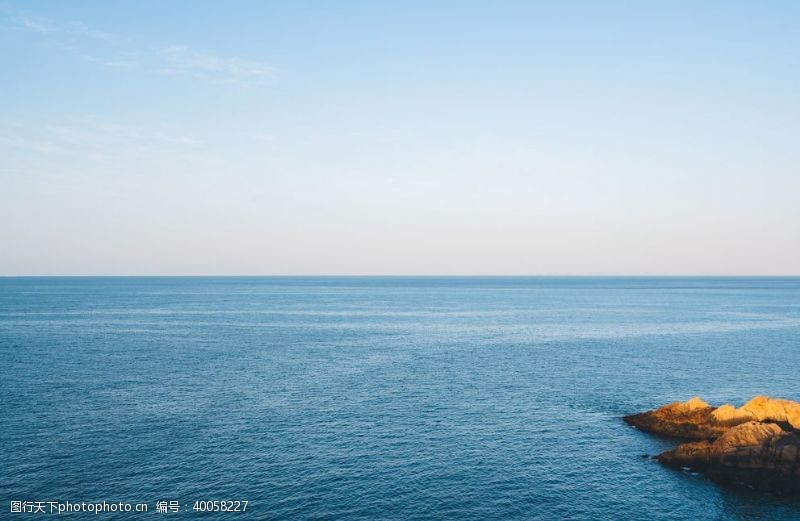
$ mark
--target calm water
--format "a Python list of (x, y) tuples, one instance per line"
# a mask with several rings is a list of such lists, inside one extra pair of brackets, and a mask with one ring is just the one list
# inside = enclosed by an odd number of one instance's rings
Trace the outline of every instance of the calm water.
[[(620, 416), (698, 394), (710, 401), (740, 403), (759, 392), (800, 401), (800, 279), (424, 278), (48, 278), (0, 280), (0, 517), (10, 516), (10, 500), (96, 500), (143, 502), (166, 500), (249, 499), (246, 514), (205, 514), (204, 519), (322, 518), (371, 519), (800, 519), (800, 502), (717, 486), (701, 476), (668, 470), (640, 456), (657, 453), (672, 444), (627, 428)], [(66, 516), (124, 520), (132, 516)]]

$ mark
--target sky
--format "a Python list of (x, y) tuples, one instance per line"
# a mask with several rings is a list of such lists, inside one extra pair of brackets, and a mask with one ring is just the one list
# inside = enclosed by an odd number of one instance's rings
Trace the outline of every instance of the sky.
[(464, 1), (377, 2), (157, 1), (0, 1), (0, 275), (799, 275), (800, 263), (800, 3), (792, 1), (548, 2)]

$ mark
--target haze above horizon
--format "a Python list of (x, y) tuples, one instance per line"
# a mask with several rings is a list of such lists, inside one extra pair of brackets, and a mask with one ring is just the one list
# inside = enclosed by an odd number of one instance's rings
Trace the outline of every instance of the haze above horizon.
[(0, 65), (5, 73), (0, 106), (0, 275), (671, 275), (800, 275), (800, 86), (799, 3), (785, 1), (636, 4), (621, 2), (549, 2), (269, 3), (247, 0), (225, 5), (209, 1), (113, 3), (108, 2), (0, 1)]

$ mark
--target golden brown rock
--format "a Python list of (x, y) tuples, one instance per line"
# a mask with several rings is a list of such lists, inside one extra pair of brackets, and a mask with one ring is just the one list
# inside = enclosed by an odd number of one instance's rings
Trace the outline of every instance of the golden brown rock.
[(752, 413), (736, 408), (730, 404), (726, 404), (721, 406), (712, 412), (712, 419), (718, 423), (729, 426), (732, 426), (747, 422), (755, 419)]
[(772, 421), (790, 424), (792, 428), (800, 430), (800, 403), (795, 402), (783, 399), (775, 399), (764, 396), (757, 396), (741, 407), (741, 410), (753, 415), (757, 421)]
[(800, 431), (800, 404), (787, 400), (757, 396), (738, 409), (730, 405), (715, 408), (697, 398), (682, 403), (676, 402), (648, 412), (625, 417), (626, 422), (645, 431), (686, 439), (701, 440), (679, 445), (674, 449), (661, 454), (656, 458), (665, 465), (698, 469), (715, 479), (747, 484), (751, 487), (800, 493)]
[(688, 467), (704, 471), (713, 478), (723, 481), (743, 483), (758, 488), (771, 489), (795, 493), (800, 491), (800, 438), (797, 434), (785, 431), (775, 424), (752, 421), (734, 426), (712, 443), (706, 441), (682, 444), (672, 450), (661, 454), (656, 459), (667, 465), (679, 467)]
[(699, 440), (716, 438), (726, 431), (729, 425), (719, 423), (713, 420), (712, 413), (716, 410), (697, 396), (685, 402), (676, 402), (668, 404), (652, 411), (623, 417), (626, 423), (647, 432), (667, 436), (686, 439)]
[(711, 454), (711, 443), (705, 439), (704, 441), (684, 443), (680, 445), (671, 451), (665, 452), (656, 457), (660, 462), (668, 465), (684, 467), (698, 467), (704, 465), (710, 460)]
[(776, 424), (751, 421), (731, 428), (716, 440), (712, 445), (713, 451), (715, 455), (719, 455), (736, 451), (743, 448), (760, 446), (767, 440), (773, 437), (781, 435), (785, 432)]

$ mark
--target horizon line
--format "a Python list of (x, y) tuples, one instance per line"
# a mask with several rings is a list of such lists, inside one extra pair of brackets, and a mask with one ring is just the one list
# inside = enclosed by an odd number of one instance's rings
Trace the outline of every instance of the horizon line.
[(663, 274), (659, 273), (649, 274), (634, 274), (584, 273), (576, 274), (572, 273), (556, 274), (394, 274), (387, 274), (0, 274), (0, 278), (4, 279), (17, 278), (800, 278), (800, 274)]

